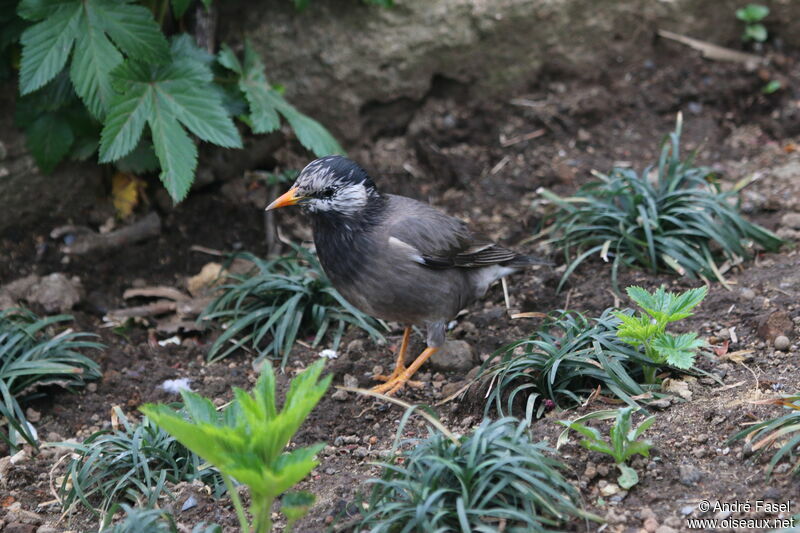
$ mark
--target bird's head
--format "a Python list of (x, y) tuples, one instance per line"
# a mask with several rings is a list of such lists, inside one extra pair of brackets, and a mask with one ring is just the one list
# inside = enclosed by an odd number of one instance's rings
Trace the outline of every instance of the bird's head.
[(317, 214), (337, 214), (347, 216), (352, 216), (365, 209), (371, 198), (380, 197), (375, 185), (366, 172), (355, 162), (342, 156), (327, 156), (311, 162), (302, 170), (293, 186), (285, 193), (270, 204), (266, 210), (287, 206), (298, 205), (309, 212)]

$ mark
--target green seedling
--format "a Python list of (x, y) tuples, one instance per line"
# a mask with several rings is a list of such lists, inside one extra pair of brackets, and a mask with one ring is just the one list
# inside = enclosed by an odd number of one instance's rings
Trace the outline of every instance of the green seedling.
[[(646, 430), (650, 428), (655, 421), (655, 415), (647, 418), (634, 428), (631, 423), (631, 415), (635, 410), (631, 406), (617, 410), (614, 424), (610, 428), (608, 439), (604, 438), (598, 430), (582, 423), (587, 417), (573, 421), (559, 421), (560, 424), (581, 434), (586, 437), (580, 441), (580, 445), (587, 449), (610, 455), (614, 460), (617, 467), (620, 471), (620, 475), (617, 479), (619, 486), (627, 490), (637, 484), (639, 480), (638, 475), (634, 469), (625, 464), (628, 459), (637, 454), (648, 457), (652, 442), (648, 440), (638, 440)], [(603, 410), (603, 416), (593, 418), (606, 418), (607, 412)]]
[(755, 41), (760, 43), (766, 41), (768, 34), (766, 28), (760, 21), (767, 17), (770, 11), (768, 7), (758, 4), (748, 4), (747, 6), (736, 10), (736, 17), (745, 23), (745, 29), (741, 39), (745, 42)]
[[(221, 472), (237, 512), (242, 532), (266, 533), (272, 529), (271, 513), (274, 501), (308, 475), (317, 465), (316, 454), (324, 447), (322, 443), (285, 452), (286, 446), (329, 387), (332, 375), (320, 379), (324, 363), (321, 359), (292, 380), (282, 410), (277, 409), (274, 372), (269, 364), (264, 364), (264, 369), (251, 394), (237, 388), (234, 389), (234, 400), (219, 413), (210, 400), (192, 392), (182, 391), (187, 417), (165, 405), (146, 405), (139, 408), (153, 421), (172, 435), (186, 447), (213, 465)], [(285, 495), (282, 509), (290, 524), (286, 530), (306, 513), (315, 498), (308, 493)], [(252, 524), (248, 519), (233, 483), (233, 479), (249, 487), (251, 498), (250, 511)]]
[(617, 334), (621, 340), (631, 345), (644, 350), (645, 354), (654, 364), (643, 367), (646, 382), (650, 384), (656, 383), (656, 373), (660, 365), (667, 365), (682, 369), (689, 369), (694, 365), (696, 351), (705, 345), (704, 341), (698, 338), (694, 332), (677, 335), (670, 334), (665, 331), (668, 324), (693, 315), (690, 311), (704, 299), (707, 293), (707, 287), (691, 289), (681, 294), (668, 292), (662, 287), (651, 293), (640, 287), (633, 286), (626, 289), (627, 294), (644, 312), (634, 316), (621, 312), (613, 313), (622, 322), (618, 329)]
[(776, 80), (770, 80), (762, 89), (762, 93), (767, 94), (772, 94), (782, 89), (782, 85), (780, 81)]

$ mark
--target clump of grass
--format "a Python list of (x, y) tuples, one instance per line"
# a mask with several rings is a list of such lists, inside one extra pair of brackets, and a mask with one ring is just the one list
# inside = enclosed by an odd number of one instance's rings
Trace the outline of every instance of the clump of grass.
[[(101, 533), (176, 533), (189, 531), (187, 529), (179, 529), (172, 515), (164, 510), (156, 508), (135, 508), (122, 503), (121, 508), (126, 516), (120, 521), (102, 530)], [(222, 533), (222, 528), (215, 524), (209, 525), (201, 523), (192, 528), (191, 533)]]
[(679, 113), (675, 130), (663, 141), (658, 163), (638, 175), (633, 169), (614, 168), (609, 175), (594, 172), (598, 180), (581, 187), (573, 197), (561, 198), (546, 190), (542, 194), (557, 205), (558, 209), (551, 218), (553, 223), (545, 232), (553, 234), (549, 242), (563, 250), (568, 265), (558, 285), (559, 290), (578, 266), (594, 254), (611, 263), (612, 284), (617, 288), (619, 266), (639, 266), (654, 272), (673, 270), (679, 274), (694, 278), (703, 277), (724, 281), (720, 259), (734, 265), (751, 256), (749, 246), (752, 242), (770, 251), (778, 250), (784, 241), (771, 232), (742, 218), (739, 208), (738, 191), (748, 183), (740, 182), (731, 190), (723, 191), (712, 170), (706, 167), (694, 167), (694, 153), (682, 161), (680, 151), (682, 119)]
[(745, 439), (747, 443), (751, 443), (751, 450), (759, 454), (764, 453), (770, 448), (779, 447), (771, 458), (767, 474), (769, 478), (776, 464), (784, 458), (795, 464), (790, 468), (795, 475), (800, 475), (800, 393), (780, 398), (760, 401), (755, 403), (780, 405), (790, 410), (787, 414), (769, 419), (749, 427), (730, 438), (729, 442)]
[[(496, 352), (500, 360), (483, 368), (479, 377), (491, 385), (486, 397), (485, 416), (493, 406), (502, 415), (515, 414), (523, 404), (525, 417), (530, 422), (534, 416), (541, 417), (549, 404), (563, 408), (582, 403), (599, 386), (632, 406), (638, 405), (634, 398), (649, 395), (658, 396), (653, 386), (643, 385), (643, 369), (653, 366), (654, 362), (638, 350), (620, 339), (617, 332), (621, 322), (613, 309), (606, 309), (599, 318), (588, 318), (576, 311), (557, 311), (551, 314), (542, 326), (529, 337), (507, 345)], [(632, 310), (625, 310), (623, 314), (630, 317)]]
[(101, 374), (98, 364), (79, 351), (90, 349), (103, 349), (103, 344), (87, 340), (95, 335), (64, 329), (58, 333), (54, 332), (60, 325), (73, 319), (70, 315), (62, 315), (40, 318), (33, 312), (23, 309), (10, 309), (0, 312), (0, 415), (8, 421), (8, 433), (0, 431), (0, 438), (14, 451), (20, 443), (20, 438), (34, 447), (38, 446), (36, 433), (28, 421), (19, 402), (34, 398), (42, 387), (57, 385), (69, 389), (85, 386), (86, 381), (99, 378)]
[(325, 276), (316, 258), (301, 247), (294, 247), (294, 254), (270, 260), (261, 259), (249, 253), (243, 253), (236, 256), (253, 262), (254, 268), (246, 275), (231, 275), (235, 282), (221, 286), (221, 293), (204, 312), (201, 319), (222, 322), (226, 329), (215, 341), (208, 352), (208, 361), (222, 359), (240, 347), (248, 346), (257, 352), (260, 358), (266, 356), (280, 357), (284, 368), (298, 335), (310, 333), (314, 335), (311, 345), (315, 348), (329, 331), (333, 329), (333, 350), (337, 349), (345, 328), (349, 324), (364, 329), (373, 339), (382, 339), (380, 323), (356, 309), (335, 290)]
[(201, 459), (147, 417), (136, 423), (129, 421), (120, 408), (115, 407), (114, 412), (121, 427), (112, 431), (106, 430), (95, 433), (80, 444), (64, 442), (57, 445), (74, 449), (73, 457), (67, 465), (65, 474), (59, 488), (62, 505), (68, 511), (80, 503), (98, 517), (108, 517), (116, 512), (116, 505), (121, 502), (144, 503), (151, 507), (156, 505), (160, 496), (170, 494), (166, 487), (167, 482), (174, 483), (199, 479), (213, 488), (213, 492), (218, 496), (224, 492), (224, 485), (217, 470), (204, 464)]
[(385, 462), (383, 478), (371, 480), (373, 485), (368, 508), (359, 527), (375, 533), (401, 531), (497, 531), (502, 523), (510, 531), (547, 532), (574, 517), (597, 518), (580, 508), (579, 492), (562, 477), (563, 464), (549, 456), (550, 450), (545, 443), (533, 443), (528, 435), (527, 424), (512, 418), (504, 418), (493, 422), (486, 420), (471, 434), (454, 440), (438, 432), (418, 443), (402, 454), (402, 461)]

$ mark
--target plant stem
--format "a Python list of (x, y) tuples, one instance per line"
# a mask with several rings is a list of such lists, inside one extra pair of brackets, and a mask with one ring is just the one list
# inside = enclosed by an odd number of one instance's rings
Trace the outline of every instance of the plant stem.
[(252, 501), (250, 509), (254, 519), (253, 533), (270, 533), (272, 527), (271, 516), (271, 511), (274, 497), (251, 494)]
[(644, 381), (648, 384), (656, 384), (656, 379), (657, 367), (647, 365), (643, 366)]
[(249, 533), (250, 526), (237, 491), (230, 477), (225, 474), (221, 474), (227, 489), (235, 508), (240, 525), (241, 533)]

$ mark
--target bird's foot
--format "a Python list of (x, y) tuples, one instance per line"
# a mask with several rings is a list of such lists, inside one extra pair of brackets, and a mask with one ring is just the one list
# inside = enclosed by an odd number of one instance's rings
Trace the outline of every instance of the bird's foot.
[(424, 383), (420, 381), (410, 380), (412, 374), (407, 372), (407, 369), (403, 368), (398, 373), (396, 367), (395, 372), (388, 376), (382, 375), (373, 376), (373, 378), (385, 382), (370, 389), (375, 392), (391, 396), (400, 390), (406, 385), (415, 388), (420, 388), (424, 387)]

